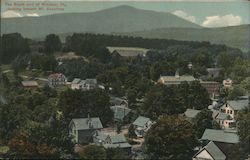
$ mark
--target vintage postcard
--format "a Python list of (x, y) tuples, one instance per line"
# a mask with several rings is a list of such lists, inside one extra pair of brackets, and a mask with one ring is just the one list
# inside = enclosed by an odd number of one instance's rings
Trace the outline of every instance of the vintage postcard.
[(243, 0), (84, 0), (1, 0), (0, 77), (0, 159), (155, 159), (178, 160), (242, 160), (249, 159), (250, 115), (250, 1)]

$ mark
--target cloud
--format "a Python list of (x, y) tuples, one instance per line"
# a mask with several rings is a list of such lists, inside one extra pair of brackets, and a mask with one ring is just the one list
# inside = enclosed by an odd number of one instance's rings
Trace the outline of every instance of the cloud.
[(38, 17), (40, 16), (36, 13), (28, 13), (24, 16), (34, 17)]
[(173, 14), (187, 20), (192, 22), (195, 23), (196, 21), (196, 17), (189, 15), (185, 12), (181, 10), (177, 10), (173, 12)]
[(23, 15), (18, 12), (11, 10), (7, 10), (9, 11), (1, 12), (1, 17), (4, 18), (8, 18), (19, 17), (23, 17), (21, 16)]
[(242, 18), (239, 16), (231, 14), (227, 14), (229, 15), (220, 16), (216, 15), (217, 16), (210, 16), (206, 17), (206, 19), (202, 22), (202, 26), (205, 27), (216, 27), (233, 26), (240, 25), (242, 21)]

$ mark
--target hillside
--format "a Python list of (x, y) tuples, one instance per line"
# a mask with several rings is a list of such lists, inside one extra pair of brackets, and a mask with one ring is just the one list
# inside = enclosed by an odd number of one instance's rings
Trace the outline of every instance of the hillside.
[(39, 38), (44, 37), (48, 34), (53, 33), (59, 34), (60, 33), (85, 32), (100, 33), (123, 32), (133, 32), (137, 31), (150, 30), (160, 28), (178, 27), (198, 28), (202, 28), (198, 25), (190, 22), (176, 16), (170, 13), (162, 12), (158, 12), (138, 9), (128, 6), (121, 6), (112, 8), (100, 11), (88, 13), (69, 13), (59, 14), (37, 17), (8, 18), (1, 19), (1, 30), (2, 34), (5, 33), (18, 32), (26, 37), (33, 38)]
[(250, 49), (250, 25), (240, 25), (242, 26), (237, 26), (218, 28), (199, 28), (201, 29), (193, 28), (170, 28), (156, 29), (147, 31), (143, 31), (128, 33), (118, 33), (121, 35), (126, 35), (138, 37), (150, 38), (171, 39), (181, 40), (194, 41), (209, 41), (212, 43), (219, 44), (223, 44), (241, 49), (244, 51), (249, 51)]

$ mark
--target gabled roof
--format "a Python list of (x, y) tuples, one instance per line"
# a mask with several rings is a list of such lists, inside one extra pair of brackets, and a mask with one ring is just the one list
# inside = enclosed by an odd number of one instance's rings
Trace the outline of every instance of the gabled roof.
[(38, 85), (39, 84), (35, 81), (23, 81), (21, 82), (24, 87), (37, 87)]
[(121, 56), (126, 57), (132, 57), (140, 55), (143, 55), (147, 53), (148, 49), (142, 48), (126, 47), (107, 47), (107, 48), (111, 54), (112, 53), (115, 51)]
[(203, 134), (202, 138), (200, 139), (204, 140), (208, 140), (218, 142), (228, 143), (232, 143), (234, 144), (239, 142), (239, 137), (236, 133), (220, 130), (210, 129), (206, 129)]
[(93, 117), (95, 118), (84, 118), (72, 119), (70, 123), (71, 124), (69, 125), (74, 124), (76, 128), (76, 130), (81, 130), (96, 129), (102, 129), (103, 127), (103, 126), (99, 118), (97, 117)]
[(107, 139), (108, 135), (100, 131), (97, 131), (97, 135), (94, 137), (99, 140), (104, 141)]
[(62, 78), (67, 78), (61, 73), (53, 73), (55, 74), (50, 74), (49, 77), (49, 79), (58, 80), (60, 80)]
[(114, 113), (114, 118), (119, 120), (123, 120), (123, 118), (132, 110), (128, 108), (124, 105), (118, 105), (116, 106), (112, 106), (110, 107)]
[(211, 141), (198, 152), (193, 156), (194, 158), (198, 155), (204, 150), (205, 150), (209, 153), (211, 157), (213, 157), (214, 160), (225, 160), (226, 158), (225, 154), (223, 153), (213, 141)]
[(95, 79), (87, 79), (86, 78), (85, 83), (90, 84), (97, 84), (97, 80)]
[(228, 114), (221, 112), (220, 111), (216, 117), (216, 119), (223, 120), (228, 120), (230, 116)]
[(150, 119), (142, 116), (139, 116), (133, 123), (133, 125), (140, 126), (138, 127), (143, 127), (149, 120), (150, 122)]
[(106, 148), (131, 148), (132, 146), (128, 143), (127, 142), (125, 143), (111, 144), (104, 144), (103, 146)]
[(79, 78), (74, 78), (74, 81), (73, 79), (72, 84), (76, 84), (80, 83), (81, 79)]
[(111, 135), (109, 136), (112, 144), (121, 143), (126, 143), (127, 141), (124, 135), (120, 134), (116, 134), (118, 135)]
[(177, 84), (175, 83), (179, 84), (179, 83), (187, 81), (188, 82), (195, 81), (196, 79), (192, 76), (186, 75), (182, 75), (184, 76), (160, 76), (160, 79), (164, 81), (165, 84)]
[(110, 103), (116, 105), (121, 105), (122, 103), (126, 103), (127, 105), (127, 101), (121, 98), (117, 97), (112, 97), (111, 95), (110, 99)]
[(248, 106), (249, 104), (249, 100), (247, 99), (243, 99), (245, 100), (237, 100), (227, 101), (228, 104), (235, 110), (242, 110)]
[(185, 116), (189, 118), (195, 118), (197, 114), (201, 112), (200, 110), (191, 109), (187, 109), (184, 113)]

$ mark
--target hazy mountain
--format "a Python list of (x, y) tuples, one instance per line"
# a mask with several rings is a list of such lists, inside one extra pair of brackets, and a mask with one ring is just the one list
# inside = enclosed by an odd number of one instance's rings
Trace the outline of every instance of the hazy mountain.
[(162, 12), (158, 12), (146, 10), (137, 9), (129, 6), (120, 6), (117, 7), (100, 11), (88, 13), (67, 13), (50, 15), (46, 16), (36, 17), (9, 18), (5, 18), (0, 21), (2, 21), (1, 25), (2, 33), (18, 32), (22, 34), (27, 37), (34, 38), (43, 37), (50, 33), (61, 33), (84, 32), (100, 33), (123, 32), (130, 32), (148, 30), (160, 28), (178, 27), (202, 28), (198, 25), (190, 22), (176, 16), (170, 13)]
[(181, 40), (196, 41), (210, 41), (211, 43), (220, 44), (224, 44), (233, 47), (239, 48), (243, 50), (244, 51), (249, 51), (250, 49), (250, 25), (243, 25), (239, 26), (226, 27), (218, 28), (199, 28), (201, 29), (193, 28), (172, 28), (156, 29), (147, 31), (143, 31), (128, 33), (119, 33), (122, 35), (126, 35), (139, 37), (150, 38), (171, 39)]

